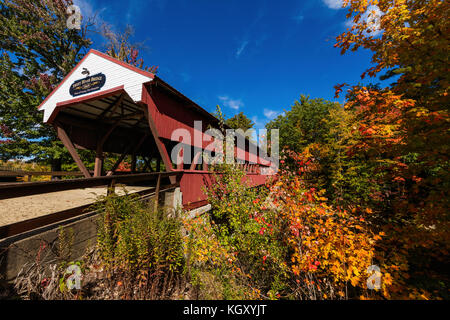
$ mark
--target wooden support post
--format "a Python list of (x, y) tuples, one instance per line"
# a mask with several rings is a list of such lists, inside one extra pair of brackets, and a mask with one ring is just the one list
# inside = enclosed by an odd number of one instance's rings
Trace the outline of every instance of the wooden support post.
[(137, 158), (135, 154), (132, 154), (131, 168), (131, 172), (134, 173), (136, 172)]
[(184, 149), (181, 149), (178, 154), (177, 159), (177, 170), (183, 170), (184, 166)]
[(161, 158), (159, 157), (158, 156), (156, 166), (156, 170), (157, 172), (161, 172)]
[(94, 173), (94, 177), (102, 176), (104, 158), (103, 151), (103, 147), (105, 143), (114, 130), (117, 128), (120, 123), (121, 119), (118, 119), (102, 138), (98, 141), (97, 146), (95, 164)]
[(90, 179), (91, 175), (81, 160), (76, 150), (66, 132), (62, 127), (57, 124), (56, 125), (57, 135), (71, 155), (73, 159), (76, 163), (78, 167), (85, 177)]
[(155, 191), (155, 195), (154, 210), (156, 212), (158, 208), (159, 196), (160, 186), (161, 178), (161, 174), (158, 174), (157, 182)]
[(102, 175), (103, 163), (103, 153), (98, 151), (95, 160), (94, 173), (94, 177), (98, 177)]
[(151, 167), (151, 163), (152, 157), (150, 156), (149, 158), (145, 157), (144, 156), (145, 165), (143, 170), (144, 172), (148, 169), (151, 171), (149, 172), (153, 172), (153, 168)]
[[(113, 175), (115, 171), (120, 164), (129, 153), (132, 149), (132, 144), (129, 144), (125, 151), (122, 154), (113, 166), (113, 167), (107, 174), (107, 176)], [(146, 139), (148, 136), (147, 134), (143, 136), (136, 146), (133, 151), (133, 153), (135, 153)]]
[(119, 158), (115, 163), (112, 168), (107, 174), (107, 176), (113, 175), (115, 171), (120, 164), (124, 159), (130, 150), (131, 148), (131, 146), (130, 145), (127, 149)]
[[(147, 95), (145, 100), (147, 103), (142, 104), (149, 126), (149, 127), (154, 139), (161, 157), (164, 163), (166, 171), (174, 171), (171, 160), (166, 147), (163, 142), (160, 138), (157, 129), (156, 125), (152, 117), (151, 113), (151, 109), (157, 110), (157, 107), (150, 93), (147, 90)], [(169, 179), (172, 184), (176, 182), (176, 178), (171, 176)]]
[(201, 156), (202, 151), (198, 151), (195, 155), (191, 164), (190, 169), (191, 170), (195, 170), (198, 163), (198, 161)]
[[(151, 115), (150, 105), (144, 103), (143, 107), (145, 111), (145, 115), (149, 124), (149, 127), (153, 136), (159, 152), (162, 159), (165, 165), (166, 171), (172, 171), (173, 167), (171, 162), (170, 157), (164, 144), (161, 140), (157, 131), (157, 129), (153, 119)], [(149, 93), (147, 99), (150, 104), (152, 104), (155, 109), (156, 105), (150, 95)], [(170, 177), (171, 182), (174, 183), (172, 180), (173, 177)]]

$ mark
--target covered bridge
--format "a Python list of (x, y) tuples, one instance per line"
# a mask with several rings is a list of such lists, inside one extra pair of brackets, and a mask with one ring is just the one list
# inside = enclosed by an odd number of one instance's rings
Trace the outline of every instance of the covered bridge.
[[(209, 127), (219, 127), (219, 120), (155, 75), (113, 58), (96, 50), (90, 50), (85, 56), (41, 104), (38, 109), (44, 112), (44, 121), (54, 126), (59, 138), (70, 153), (82, 173), (87, 179), (92, 175), (80, 158), (77, 149), (96, 150), (94, 176), (114, 175), (120, 164), (127, 156), (131, 156), (131, 173), (137, 173), (137, 162), (146, 164), (140, 168), (140, 172), (163, 171), (181, 171), (180, 189), (183, 207), (196, 208), (206, 204), (206, 197), (202, 188), (211, 177), (207, 164), (202, 160), (203, 152), (211, 142), (194, 140), (189, 144), (192, 149), (190, 161), (186, 161), (186, 155), (177, 164), (171, 160), (171, 151), (180, 142), (171, 136), (175, 129), (186, 129), (193, 138), (199, 129), (204, 133)], [(238, 159), (247, 173), (247, 178), (253, 186), (264, 184), (267, 176), (261, 173), (261, 169), (271, 167), (270, 159), (254, 153), (258, 148), (249, 148), (252, 142), (246, 141), (244, 150), (239, 150), (235, 147)], [(106, 172), (103, 165), (105, 152), (121, 155), (113, 166)], [(194, 121), (201, 121), (201, 128), (195, 125)], [(156, 164), (156, 170), (150, 163)]]

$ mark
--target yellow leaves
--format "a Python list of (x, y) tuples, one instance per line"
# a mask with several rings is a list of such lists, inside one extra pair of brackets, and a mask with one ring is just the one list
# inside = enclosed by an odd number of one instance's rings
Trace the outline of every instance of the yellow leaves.
[[(290, 187), (282, 186), (283, 192), (289, 196), (289, 201), (285, 202), (282, 208), (283, 217), (296, 231), (301, 225), (301, 234), (291, 233), (288, 243), (293, 253), (290, 258), (292, 273), (296, 276), (303, 274), (325, 274), (339, 288), (344, 288), (347, 282), (356, 287), (364, 287), (367, 267), (370, 265), (374, 255), (373, 238), (363, 227), (364, 219), (355, 218), (349, 212), (337, 210), (325, 203), (326, 199), (314, 192), (303, 187), (301, 183), (294, 178), (294, 184), (301, 190), (294, 190)], [(306, 191), (312, 195), (312, 201), (307, 201), (297, 194), (303, 195)]]
[(300, 270), (298, 266), (297, 265), (293, 265), (292, 267), (292, 271), (294, 274), (294, 275), (298, 276), (300, 274)]
[(392, 284), (392, 278), (390, 274), (389, 273), (385, 273), (383, 276), (383, 284), (386, 286), (388, 286)]
[(425, 300), (429, 300), (429, 298), (424, 294), (423, 294), (419, 296)]
[(374, 240), (378, 241), (382, 239), (382, 235), (383, 236), (386, 234), (383, 232), (379, 232), (377, 236), (376, 234), (373, 238)]

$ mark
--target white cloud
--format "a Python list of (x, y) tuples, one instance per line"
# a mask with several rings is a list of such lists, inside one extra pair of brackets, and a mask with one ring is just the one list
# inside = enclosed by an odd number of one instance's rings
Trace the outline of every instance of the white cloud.
[(104, 7), (100, 9), (94, 8), (93, 4), (92, 6), (92, 0), (91, 2), (86, 0), (74, 0), (73, 3), (79, 7), (81, 12), (81, 14), (84, 20), (82, 21), (86, 22), (87, 19), (95, 16), (97, 19), (101, 19), (103, 21), (99, 16), (108, 8)]
[(223, 105), (232, 109), (237, 110), (245, 105), (244, 104), (240, 99), (232, 99), (228, 96), (219, 96), (218, 98), (222, 101)]
[(264, 109), (264, 115), (267, 119), (271, 120), (275, 118), (279, 115), (279, 112), (275, 111), (276, 110)]
[(94, 12), (92, 5), (88, 2), (84, 0), (74, 0), (73, 3), (80, 8), (81, 14), (82, 16), (87, 18), (88, 17), (93, 16)]
[[(362, 21), (366, 22), (371, 32), (366, 34), (367, 35), (375, 36), (379, 35), (382, 31), (380, 25), (380, 19), (383, 14), (379, 7), (375, 5), (370, 5), (367, 9), (365, 13), (361, 16)], [(352, 27), (354, 24), (352, 20), (348, 20), (346, 23), (347, 28), (348, 27)]]
[(97, 8), (96, 5), (95, 1), (81, 0), (74, 0), (73, 3), (79, 7), (82, 17), (82, 23), (95, 22), (97, 28), (107, 22), (105, 20), (102, 16), (107, 9), (107, 7)]
[(333, 9), (341, 9), (343, 5), (343, 1), (341, 0), (322, 0), (328, 8)]

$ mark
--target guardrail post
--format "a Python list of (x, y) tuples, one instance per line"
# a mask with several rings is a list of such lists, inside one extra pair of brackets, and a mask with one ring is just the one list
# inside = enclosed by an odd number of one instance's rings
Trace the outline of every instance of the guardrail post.
[(160, 187), (161, 178), (161, 174), (159, 173), (158, 175), (156, 187), (155, 191), (155, 195), (154, 210), (156, 212), (158, 208), (159, 197)]

